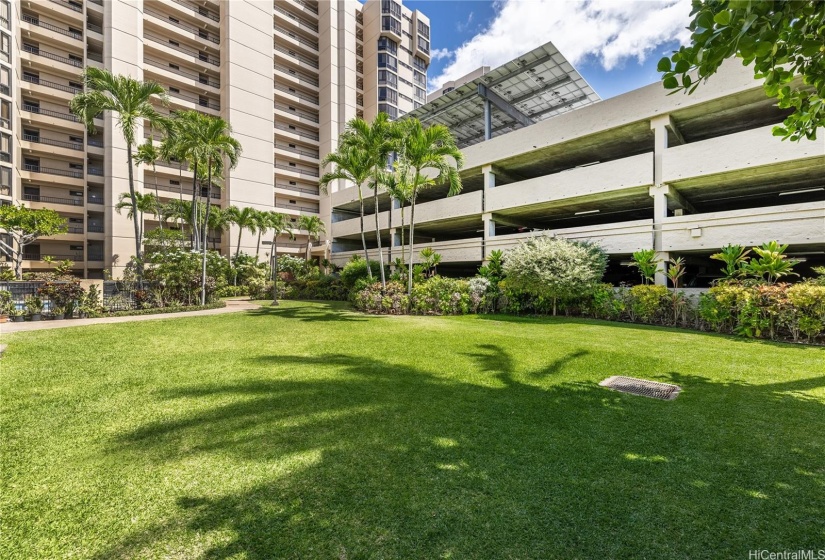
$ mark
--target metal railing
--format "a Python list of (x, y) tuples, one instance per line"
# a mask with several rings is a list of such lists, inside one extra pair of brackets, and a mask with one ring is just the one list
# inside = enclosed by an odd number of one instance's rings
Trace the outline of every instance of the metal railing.
[(275, 187), (287, 190), (295, 191), (308, 194), (320, 196), (321, 192), (317, 189), (311, 189), (297, 186), (293, 185), (286, 185), (275, 182)]
[(280, 85), (277, 83), (275, 83), (274, 88), (279, 91), (282, 91), (288, 94), (293, 95), (303, 100), (315, 105), (319, 105), (319, 98), (316, 96), (311, 96), (298, 91), (293, 88), (288, 88), (290, 87)]
[(275, 207), (288, 209), (299, 210), (297, 211), (319, 214), (320, 212), (318, 208), (301, 206), (297, 205), (293, 205), (280, 203), (275, 203)]
[(102, 63), (103, 61), (103, 57), (102, 53), (98, 53), (90, 51), (88, 52), (87, 53), (87, 58), (94, 61)]
[(319, 177), (319, 172), (316, 170), (309, 170), (304, 168), (300, 168), (296, 166), (291, 166), (284, 164), (278, 164), (277, 162), (274, 164), (275, 168), (286, 170), (304, 175), (311, 177)]
[(24, 22), (70, 37), (78, 40), (82, 40), (83, 36), (82, 34), (74, 32), (70, 30), (62, 28), (46, 22), (41, 22), (38, 18), (24, 13), (21, 18)]
[(87, 227), (87, 231), (91, 233), (104, 233), (104, 228), (103, 226), (93, 225), (88, 225)]
[(70, 86), (61, 84), (30, 75), (23, 74), (23, 81), (38, 85), (41, 85), (73, 94), (82, 93), (82, 89), (77, 88)]
[(69, 226), (66, 233), (75, 234), (82, 234), (84, 231), (82, 226)]
[(66, 177), (82, 179), (83, 177), (83, 171), (78, 171), (43, 167), (39, 165), (24, 164), (23, 169), (27, 171), (42, 173)]
[(87, 144), (88, 146), (97, 147), (104, 147), (104, 145), (103, 140), (92, 138), (87, 138)]
[(82, 60), (80, 61), (65, 57), (46, 51), (41, 50), (39, 47), (31, 46), (33, 45), (23, 44), (23, 51), (40, 56), (80, 68), (83, 66)]
[(312, 41), (297, 34), (283, 27), (274, 24), (274, 29), (286, 35), (295, 40), (299, 43), (306, 46), (310, 47), (314, 50), (318, 51), (319, 47), (318, 42)]
[(319, 157), (319, 151), (314, 151), (302, 149), (296, 147), (292, 147), (287, 144), (276, 142), (275, 144), (275, 148), (284, 150), (299, 154), (304, 156), (311, 157), (318, 159)]
[(187, 24), (175, 19), (169, 19), (172, 17), (162, 13), (152, 8), (144, 7), (144, 13), (149, 14), (167, 23), (191, 33), (197, 38), (204, 39), (216, 44), (220, 44), (220, 38), (209, 32), (203, 32), (204, 37), (201, 34), (201, 30), (194, 26)]
[(73, 11), (82, 13), (82, 7), (77, 5), (77, 2), (70, 2), (67, 0), (49, 0), (52, 2), (63, 6)]
[(86, 27), (89, 30), (98, 33), (102, 34), (104, 32), (103, 31), (102, 27), (96, 24), (90, 23), (92, 22), (87, 22)]
[(318, 31), (318, 26), (299, 17), (285, 10), (277, 5), (275, 5), (274, 8), (275, 12), (279, 13), (290, 19), (294, 21), (298, 27), (306, 28), (317, 33)]
[(89, 166), (88, 168), (87, 166), (87, 173), (90, 175), (100, 176), (104, 176), (104, 169), (99, 167), (93, 167)]
[(49, 145), (58, 147), (62, 147), (74, 150), (83, 150), (83, 145), (79, 143), (66, 141), (61, 141), (23, 133), (22, 138), (25, 141)]
[(56, 197), (28, 194), (24, 194), (23, 198), (25, 201), (50, 203), (74, 206), (83, 206), (83, 200), (81, 199)]
[(311, 121), (317, 123), (319, 122), (319, 117), (310, 113), (303, 111), (295, 109), (291, 109), (290, 107), (276, 102), (274, 104), (274, 108), (297, 116)]
[[(178, 194), (182, 194), (186, 196), (191, 196), (192, 189), (191, 186), (179, 186), (161, 185), (157, 185), (157, 190), (162, 191), (169, 192)], [(213, 190), (211, 194), (210, 198), (215, 199), (221, 199), (221, 193)], [(155, 186), (153, 185), (145, 185), (145, 188), (149, 190), (154, 190)], [(202, 190), (201, 195), (202, 199), (206, 197), (206, 190)]]
[(80, 122), (80, 119), (76, 116), (72, 114), (62, 113), (46, 109), (42, 109), (38, 106), (28, 104), (24, 102), (23, 105), (23, 110), (29, 112), (53, 117), (58, 118), (75, 122)]
[[(199, 97), (190, 96), (179, 92), (168, 91), (168, 95), (171, 97), (176, 97), (196, 104), (203, 107), (207, 107), (216, 110), (220, 110), (220, 104), (216, 102), (212, 101), (208, 99), (202, 99)], [(165, 89), (169, 90), (168, 85)]]
[(296, 59), (315, 68), (319, 68), (319, 64), (317, 60), (314, 60), (293, 50), (279, 46), (278, 44), (274, 44), (274, 48), (275, 50), (286, 54), (288, 57)]
[(87, 261), (104, 261), (105, 259), (103, 254), (101, 253), (89, 253), (87, 257)]
[(104, 204), (104, 197), (102, 196), (88, 195), (87, 198), (87, 202), (91, 204)]
[(76, 253), (71, 255), (61, 254), (49, 254), (23, 253), (23, 260), (30, 261), (41, 261), (45, 257), (50, 257), (55, 260), (60, 260), (83, 261), (83, 257), (82, 253)]
[(220, 66), (220, 59), (194, 49), (189, 49), (184, 47), (179, 44), (176, 45), (169, 42), (169, 39), (162, 38), (149, 33), (144, 33), (144, 37), (152, 40), (165, 47), (175, 50), (193, 57), (198, 61), (202, 62), (206, 62), (215, 66)]
[(275, 121), (275, 128), (281, 130), (297, 135), (301, 137), (317, 141), (319, 140), (319, 135), (315, 133), (301, 129), (295, 128), (290, 128), (289, 125), (283, 125)]
[(144, 63), (194, 80), (201, 84), (210, 86), (216, 88), (220, 88), (220, 82), (214, 80), (206, 76), (202, 76), (198, 73), (185, 71), (178, 68), (173, 68), (167, 63), (144, 57)]
[(220, 17), (207, 10), (204, 8), (192, 4), (184, 0), (171, 0), (178, 4), (187, 8), (197, 14), (216, 22), (220, 21)]
[(302, 0), (292, 0), (296, 3), (300, 5), (309, 11), (317, 15), (318, 11), (317, 7), (313, 6), (307, 2), (306, 2)]
[(103, 5), (103, 1), (101, 0), (90, 0), (88, 1), (94, 4), (101, 5), (101, 6)]
[(295, 70), (279, 64), (274, 64), (274, 69), (285, 73), (295, 77), (299, 82), (306, 82), (316, 87), (320, 84), (318, 79), (314, 77)]

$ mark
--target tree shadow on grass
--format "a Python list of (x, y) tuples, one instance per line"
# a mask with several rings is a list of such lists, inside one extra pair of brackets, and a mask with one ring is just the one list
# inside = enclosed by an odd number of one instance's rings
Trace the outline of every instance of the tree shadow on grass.
[(589, 383), (534, 384), (587, 354), (579, 349), (534, 372), (517, 371), (514, 358), (500, 345), (485, 344), (468, 354), (472, 366), (501, 381), (488, 386), (455, 381), (423, 370), (368, 357), (339, 354), (316, 356), (275, 356), (254, 359), (262, 369), (287, 365), (319, 371), (319, 380), (263, 381), (187, 388), (162, 393), (163, 399), (220, 399), (224, 403), (178, 419), (148, 424), (115, 442), (109, 451), (126, 459), (150, 464), (199, 456), (224, 455), (263, 464), (292, 464), (270, 479), (239, 492), (199, 495), (182, 492), (169, 522), (129, 536), (97, 558), (131, 557), (164, 542), (167, 533), (183, 525), (191, 537), (227, 530), (233, 538), (206, 550), (203, 558), (356, 558), (743, 557), (753, 548), (776, 550), (821, 547), (825, 534), (825, 446), (825, 407), (822, 400), (795, 397), (795, 392), (825, 387), (825, 376), (772, 385), (722, 384), (670, 371), (669, 378), (684, 388), (677, 401), (666, 402), (620, 394)]
[(294, 319), (306, 322), (364, 322), (371, 319), (354, 311), (344, 302), (323, 302), (324, 305), (291, 301), (287, 306), (273, 306), (264, 305), (257, 309), (246, 312), (253, 316), (276, 316), (281, 318)]

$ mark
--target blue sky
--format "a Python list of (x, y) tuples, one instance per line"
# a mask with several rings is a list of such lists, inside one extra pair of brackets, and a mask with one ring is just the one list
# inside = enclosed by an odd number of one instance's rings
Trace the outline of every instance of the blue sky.
[(548, 41), (552, 41), (603, 98), (611, 97), (657, 81), (656, 63), (662, 55), (668, 54), (687, 38), (686, 27), (690, 8), (689, 0), (501, 0), (497, 2), (476, 0), (403, 0), (407, 7), (423, 11), (431, 20), (431, 47), (435, 54), (429, 72), (432, 90), (442, 81), (456, 78), (483, 64), (495, 67)]

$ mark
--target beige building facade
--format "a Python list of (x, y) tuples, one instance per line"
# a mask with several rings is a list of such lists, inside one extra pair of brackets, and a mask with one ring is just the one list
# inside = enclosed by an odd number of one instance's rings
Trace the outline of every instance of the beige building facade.
[[(380, 110), (398, 118), (424, 103), (429, 55), (429, 19), (394, 0), (370, 0), (364, 5), (355, 0), (312, 1), (304, 0), (31, 0), (16, 2), (0, 0), (0, 32), (2, 39), (0, 103), (1, 107), (0, 202), (55, 209), (68, 220), (69, 233), (40, 241), (26, 250), (24, 270), (41, 270), (50, 266), (42, 258), (71, 259), (77, 276), (100, 279), (107, 269), (116, 277), (135, 252), (132, 221), (115, 210), (119, 195), (128, 191), (126, 147), (113, 115), (103, 115), (92, 134), (69, 112), (68, 101), (83, 88), (79, 74), (87, 64), (159, 83), (169, 91), (170, 106), (158, 108), (163, 113), (187, 108), (227, 119), (244, 150), (239, 166), (228, 174), (220, 191), (213, 194), (213, 204), (279, 211), (296, 222), (302, 214), (322, 216), (330, 230), (328, 197), (319, 191), (320, 160), (333, 149), (347, 121), (356, 116), (371, 118)], [(135, 167), (136, 184), (145, 192), (158, 192), (163, 200), (192, 197), (192, 174), (171, 161)], [(295, 229), (295, 239), (279, 239), (279, 249), (286, 253), (328, 255), (328, 246), (310, 247), (306, 233)], [(227, 253), (236, 247), (239, 231), (235, 228), (209, 233), (209, 244)], [(258, 237), (245, 231), (241, 237), (241, 250), (254, 255)], [(141, 139), (154, 134), (147, 126), (138, 133)], [(147, 231), (158, 225), (147, 217)], [(261, 247), (262, 259), (269, 247)]]

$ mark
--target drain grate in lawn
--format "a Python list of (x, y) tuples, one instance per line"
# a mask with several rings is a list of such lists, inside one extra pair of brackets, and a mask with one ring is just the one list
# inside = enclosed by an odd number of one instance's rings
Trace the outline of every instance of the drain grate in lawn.
[(664, 400), (672, 400), (676, 398), (681, 390), (679, 386), (670, 384), (640, 379), (622, 376), (611, 376), (600, 383), (600, 385), (621, 392), (642, 396)]

